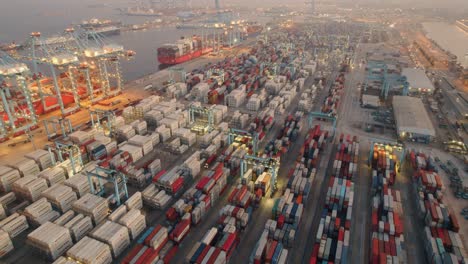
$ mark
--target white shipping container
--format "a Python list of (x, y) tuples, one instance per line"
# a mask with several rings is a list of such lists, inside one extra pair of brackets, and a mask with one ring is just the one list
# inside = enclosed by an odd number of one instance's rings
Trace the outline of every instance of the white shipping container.
[(9, 192), (11, 189), (11, 185), (17, 180), (21, 178), (20, 172), (16, 169), (0, 165), (0, 191), (5, 192)]
[(56, 224), (50, 222), (46, 222), (27, 236), (27, 242), (35, 248), (45, 253), (53, 260), (57, 259), (61, 255), (73, 246), (72, 237), (71, 239), (70, 231), (66, 228)]
[(130, 239), (129, 234), (127, 228), (119, 224), (109, 221), (105, 221), (103, 224), (97, 227), (88, 235), (110, 246), (113, 257), (117, 258), (130, 244)]
[(85, 237), (67, 251), (67, 256), (75, 260), (85, 264), (110, 264), (112, 261), (112, 257), (110, 247), (104, 243), (94, 239), (87, 237)]
[(12, 242), (7, 232), (0, 230), (0, 257), (2, 257), (6, 255), (10, 252), (13, 251), (14, 247)]

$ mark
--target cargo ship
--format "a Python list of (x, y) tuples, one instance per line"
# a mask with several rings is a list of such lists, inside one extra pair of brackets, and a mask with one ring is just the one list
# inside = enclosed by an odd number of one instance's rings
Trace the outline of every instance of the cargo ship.
[(17, 50), (23, 47), (22, 46), (21, 44), (18, 44), (14, 42), (11, 43), (7, 44), (0, 44), (0, 50), (5, 51), (12, 51)]
[(95, 32), (101, 35), (105, 36), (120, 35), (121, 31), (121, 28), (119, 27), (113, 26), (110, 26), (106, 27), (98, 28), (94, 29), (94, 33)]
[(466, 33), (468, 33), (468, 20), (457, 20), (455, 24), (457, 24), (455, 25)]
[(199, 57), (212, 51), (212, 48), (203, 48), (201, 38), (197, 36), (194, 36), (190, 38), (183, 38), (179, 40), (172, 44), (166, 44), (161, 47), (157, 49), (157, 56), (158, 60), (161, 64), (168, 65), (173, 65), (183, 63)]
[(160, 12), (157, 12), (153, 9), (149, 8), (137, 7), (131, 7), (133, 8), (120, 9), (120, 11), (121, 15), (134, 16), (160, 16), (164, 15)]
[(82, 22), (79, 26), (84, 29), (94, 29), (108, 27), (112, 26), (119, 27), (122, 25), (122, 22), (118, 21), (106, 20), (102, 20), (95, 18), (91, 18), (93, 19), (82, 21)]

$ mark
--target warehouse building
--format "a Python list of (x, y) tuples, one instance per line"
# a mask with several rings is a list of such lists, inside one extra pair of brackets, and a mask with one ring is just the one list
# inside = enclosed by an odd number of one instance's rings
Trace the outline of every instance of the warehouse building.
[(420, 93), (428, 94), (432, 94), (434, 91), (434, 86), (425, 73), (424, 69), (404, 68), (401, 74), (406, 77), (409, 84), (409, 94), (422, 94)]
[(435, 136), (435, 130), (421, 99), (413, 97), (403, 96), (393, 96), (393, 106), (396, 125), (399, 138), (405, 140), (410, 140), (425, 143), (429, 143)]

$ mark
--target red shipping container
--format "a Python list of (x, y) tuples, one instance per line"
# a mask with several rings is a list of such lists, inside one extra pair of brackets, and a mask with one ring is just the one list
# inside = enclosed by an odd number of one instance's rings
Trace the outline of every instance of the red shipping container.
[(171, 185), (172, 191), (173, 193), (177, 193), (183, 186), (184, 182), (184, 178), (182, 177), (179, 178), (175, 180), (177, 181), (173, 181), (175, 182)]
[(239, 190), (240, 189), (235, 188), (231, 193), (228, 199), (228, 202), (232, 203), (233, 202), (235, 197), (236, 197), (237, 193)]
[(151, 251), (150, 252), (144, 260), (143, 264), (144, 263), (153, 263), (153, 262), (159, 255), (159, 250), (157, 250), (157, 251), (151, 248), (150, 249)]
[(278, 228), (282, 229), (283, 225), (284, 225), (285, 219), (284, 215), (280, 214), (282, 215), (279, 215), (278, 220)]
[(221, 249), (217, 248), (216, 248), (210, 258), (207, 263), (209, 264), (213, 264), (221, 252)]
[(176, 220), (178, 215), (175, 209), (175, 208), (172, 207), (168, 209), (166, 213), (166, 217), (169, 221), (173, 221)]
[(230, 233), (227, 239), (223, 245), (222, 245), (221, 249), (226, 252), (227, 258), (229, 258), (234, 250), (236, 246), (237, 235), (236, 233), (232, 233), (231, 235)]
[(372, 241), (372, 263), (377, 263), (378, 261), (380, 249), (379, 246), (379, 240), (377, 238), (373, 238)]
[(166, 254), (163, 259), (164, 263), (164, 264), (168, 264), (170, 263), (172, 259), (175, 255), (178, 249), (178, 246), (176, 245), (174, 245)]
[(202, 263), (202, 262), (209, 250), (210, 250), (211, 246), (206, 246), (200, 254), (196, 260), (195, 263)]
[(143, 247), (143, 245), (141, 244), (136, 244), (133, 248), (125, 257), (122, 261), (122, 264), (129, 264), (132, 260), (140, 251)]
[(266, 258), (267, 259), (265, 259), (267, 263), (271, 263), (271, 261), (273, 256), (278, 243), (277, 241), (273, 240), (270, 245), (271, 246), (267, 249)]
[(209, 177), (204, 176), (204, 177), (200, 179), (196, 186), (196, 189), (200, 190), (204, 190), (203, 189), (210, 179)]
[(153, 250), (154, 249), (148, 248), (138, 259), (135, 263), (136, 264), (141, 264), (145, 263), (146, 258), (152, 254)]
[(162, 228), (161, 225), (157, 225), (147, 238), (144, 240), (144, 244), (148, 246), (150, 242), (153, 238), (160, 230)]
[(452, 230), (456, 232), (458, 232), (460, 228), (458, 220), (456, 216), (451, 212), (449, 216), (451, 224), (452, 224)]
[(166, 170), (163, 170), (161, 171), (154, 176), (152, 182), (157, 182), (166, 172)]

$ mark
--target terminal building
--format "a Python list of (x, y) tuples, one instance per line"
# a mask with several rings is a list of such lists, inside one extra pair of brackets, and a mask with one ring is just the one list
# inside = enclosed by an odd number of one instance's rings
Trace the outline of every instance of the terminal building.
[(429, 143), (436, 136), (435, 130), (421, 99), (407, 96), (393, 96), (393, 100), (392, 102), (394, 113), (398, 137), (403, 140), (408, 140), (425, 143)]
[(434, 87), (432, 83), (425, 73), (426, 72), (422, 69), (408, 68), (403, 68), (402, 71), (401, 75), (405, 76), (407, 79), (408, 84), (409, 82), (409, 94), (433, 94), (434, 91)]

